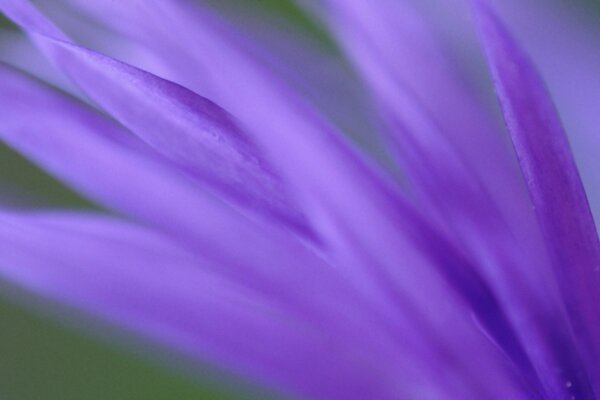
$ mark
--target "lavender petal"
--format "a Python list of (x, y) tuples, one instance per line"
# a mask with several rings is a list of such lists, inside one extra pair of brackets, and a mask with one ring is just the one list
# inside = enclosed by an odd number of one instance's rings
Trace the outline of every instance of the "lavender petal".
[(18, 6), (3, 6), (4, 11), (25, 29), (38, 42), (51, 58), (88, 96), (158, 151), (174, 161), (179, 166), (246, 209), (259, 209), (264, 213), (275, 216), (303, 233), (308, 234), (308, 228), (297, 210), (290, 205), (282, 184), (255, 147), (236, 125), (232, 117), (214, 103), (181, 86), (101, 54), (73, 44), (54, 24), (26, 2), (20, 2)]
[(281, 391), (335, 399), (358, 399), (368, 397), (392, 399), (398, 389), (391, 378), (394, 366), (379, 364), (385, 359), (365, 341), (356, 342), (297, 317), (271, 302), (271, 298), (211, 273), (210, 261), (190, 254), (164, 236), (114, 219), (91, 214), (59, 213), (18, 214), (2, 211), (0, 215), (0, 276), (37, 293), (68, 304), (170, 346), (194, 358), (214, 363), (229, 371)]

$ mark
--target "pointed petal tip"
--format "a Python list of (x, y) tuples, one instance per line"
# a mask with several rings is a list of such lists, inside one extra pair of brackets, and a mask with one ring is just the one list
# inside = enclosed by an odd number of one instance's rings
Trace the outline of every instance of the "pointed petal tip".
[(532, 62), (490, 7), (480, 0), (472, 0), (482, 45), (485, 51), (497, 95), (516, 154), (531, 197), (540, 228), (544, 235), (549, 253), (552, 257), (556, 280), (561, 288), (562, 296), (571, 317), (571, 323), (580, 345), (580, 353), (593, 369), (600, 368), (597, 360), (600, 353), (600, 318), (596, 311), (600, 301), (600, 277), (595, 271), (600, 262), (600, 247), (597, 232), (583, 185), (565, 132), (549, 92)]

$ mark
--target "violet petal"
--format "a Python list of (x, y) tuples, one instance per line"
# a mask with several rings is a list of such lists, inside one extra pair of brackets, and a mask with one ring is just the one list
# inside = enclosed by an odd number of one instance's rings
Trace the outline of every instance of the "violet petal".
[(598, 310), (600, 303), (600, 244), (585, 192), (564, 131), (554, 106), (540, 78), (532, 65), (491, 10), (477, 0), (474, 7), (498, 96), (531, 197), (541, 227), (552, 255), (556, 274), (573, 327), (579, 341), (581, 354), (586, 358), (591, 368), (598, 373), (600, 365), (600, 317)]

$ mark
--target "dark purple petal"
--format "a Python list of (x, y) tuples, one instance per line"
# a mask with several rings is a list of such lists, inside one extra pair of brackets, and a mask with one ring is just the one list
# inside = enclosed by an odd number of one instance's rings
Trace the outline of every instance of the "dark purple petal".
[(579, 341), (581, 353), (595, 372), (600, 371), (600, 273), (600, 246), (597, 233), (584, 190), (564, 132), (555, 109), (540, 78), (532, 65), (490, 9), (479, 2), (474, 3), (483, 42), (491, 68), (498, 96), (536, 212), (554, 262), (555, 271), (572, 324), (572, 328)]

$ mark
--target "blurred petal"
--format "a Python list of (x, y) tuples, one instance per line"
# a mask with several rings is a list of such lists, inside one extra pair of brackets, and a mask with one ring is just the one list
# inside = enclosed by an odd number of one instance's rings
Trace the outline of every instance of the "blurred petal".
[(252, 54), (271, 67), (274, 74), (280, 76), (302, 96), (307, 98), (321, 112), (326, 115), (348, 135), (357, 142), (363, 150), (373, 152), (375, 161), (390, 162), (383, 157), (389, 157), (381, 140), (374, 115), (373, 105), (364, 94), (364, 89), (354, 72), (318, 21), (313, 20), (290, 0), (284, 0), (281, 4), (291, 9), (294, 17), (286, 17), (267, 12), (269, 7), (261, 7), (257, 4), (234, 3), (226, 2), (207, 2), (239, 29), (240, 35), (247, 36), (254, 43), (260, 43), (260, 48)]
[(6, 29), (0, 29), (0, 61), (14, 66), (46, 81), (63, 90), (73, 93), (78, 92), (76, 88), (50, 63), (22, 32)]
[[(448, 227), (413, 205), (390, 179), (351, 148), (341, 134), (264, 65), (250, 40), (186, 1), (168, 3), (134, 1), (114, 7), (114, 2), (69, 0), (90, 7), (96, 18), (132, 35), (162, 58), (176, 60), (166, 64), (191, 88), (219, 103), (239, 119), (239, 124), (217, 106), (183, 87), (72, 43), (26, 1), (2, 0), (0, 5), (25, 28), (98, 104), (153, 146), (157, 153), (123, 136), (123, 130), (87, 111), (67, 112), (62, 99), (54, 110), (90, 136), (76, 145), (41, 138), (42, 124), (16, 116), (7, 117), (7, 139), (20, 149), (49, 166), (54, 172), (118, 209), (161, 228), (194, 251), (217, 263), (223, 275), (263, 292), (311, 322), (326, 321), (350, 341), (365, 333), (347, 322), (356, 317), (361, 327), (374, 326), (365, 336), (366, 343), (378, 349), (386, 377), (358, 379), (350, 392), (360, 397), (505, 398), (588, 395), (585, 378), (570, 378), (569, 390), (547, 384), (542, 364), (548, 359), (547, 371), (556, 369), (556, 363), (570, 373), (576, 356), (564, 355), (571, 347), (570, 336), (558, 328), (536, 345), (536, 335), (553, 324), (562, 325), (562, 313), (551, 314), (557, 302), (553, 292), (544, 300), (545, 279), (538, 285), (532, 277), (544, 270), (544, 254), (535, 243), (538, 236), (508, 154), (499, 150), (492, 134), (474, 147), (470, 141), (482, 131), (497, 129), (480, 113), (480, 106), (452, 75), (423, 32), (409, 21), (407, 38), (399, 48), (416, 60), (426, 59), (432, 79), (454, 100), (435, 95), (414, 64), (399, 64), (399, 80), (388, 69), (396, 68), (385, 8), (372, 32), (351, 30), (361, 23), (342, 23), (355, 39), (365, 33), (386, 48), (370, 49), (359, 39), (347, 45), (383, 106), (385, 116), (402, 136), (400, 146), (417, 150), (409, 155), (415, 186), (422, 188), (438, 216), (448, 215)], [(212, 190), (246, 211), (264, 206), (271, 215), (298, 226), (299, 219), (287, 196), (287, 187), (322, 239), (318, 257), (269, 217), (253, 222), (197, 187), (181, 170), (211, 185)], [(113, 156), (128, 173), (115, 179), (123, 193), (112, 195), (108, 173), (93, 171), (91, 160), (79, 161), (80, 171), (68, 169), (78, 146), (89, 140), (86, 155), (108, 168)], [(346, 398), (346, 388), (322, 385), (320, 379), (301, 388), (304, 393)], [(392, 378), (396, 374), (410, 380), (436, 383), (427, 393), (418, 393), (420, 385), (400, 384)], [(352, 380), (363, 356), (352, 353), (348, 369), (335, 374)], [(140, 212), (133, 204), (136, 194), (153, 195), (166, 187), (175, 191), (142, 201), (146, 208)], [(353, 18), (372, 18), (370, 7), (384, 2), (371, 2), (363, 12), (358, 2), (349, 2), (359, 10)], [(57, 137), (64, 122), (42, 113)], [(2, 83), (27, 98), (31, 87)], [(523, 238), (532, 254), (510, 249)], [(303, 288), (310, 287), (317, 298), (303, 301)], [(129, 188), (125, 182), (139, 176), (144, 182)], [(402, 360), (386, 355), (395, 351), (407, 356)], [(101, 181), (100, 188), (89, 182), (90, 176)], [(488, 245), (481, 237), (498, 239)], [(426, 44), (424, 52), (418, 45), (422, 38)], [(551, 372), (552, 380), (565, 371)], [(148, 167), (147, 174), (132, 169)], [(529, 259), (537, 267), (528, 270)], [(410, 37), (414, 27), (417, 39)]]
[[(12, 146), (76, 189), (105, 205), (118, 211), (159, 227), (175, 237), (180, 238), (197, 252), (218, 261), (222, 274), (231, 274), (235, 271), (247, 270), (254, 280), (251, 284), (272, 286), (272, 279), (281, 274), (292, 287), (305, 280), (312, 281), (308, 271), (326, 271), (324, 263), (286, 232), (267, 225), (257, 225), (210, 195), (194, 187), (192, 183), (165, 164), (147, 154), (125, 131), (83, 105), (7, 67), (0, 65), (0, 88), (3, 93), (0, 111), (0, 135)], [(272, 264), (282, 265), (278, 270), (269, 269)], [(285, 293), (282, 282), (278, 281), (281, 292)]]
[(241, 132), (229, 115), (213, 103), (178, 85), (103, 55), (72, 44), (64, 34), (34, 8), (23, 3), (18, 6), (4, 6), (5, 11), (39, 42), (61, 69), (65, 71), (85, 93), (161, 153), (172, 159), (184, 169), (232, 197), (244, 206), (261, 208), (306, 231), (296, 210), (292, 210), (284, 194), (284, 189), (255, 148)]
[[(128, 12), (137, 25), (147, 24), (159, 17), (178, 21), (168, 33), (196, 48), (203, 59), (197, 66), (199, 75), (219, 76), (217, 100), (231, 110), (281, 172), (306, 210), (308, 216), (326, 240), (327, 255), (337, 267), (337, 272), (353, 283), (368, 303), (378, 305), (377, 314), (390, 322), (388, 328), (401, 337), (408, 337), (440, 359), (440, 367), (453, 373), (442, 375), (458, 393), (480, 393), (475, 397), (520, 398), (522, 382), (517, 381), (516, 371), (525, 371), (525, 381), (537, 392), (535, 377), (528, 373), (529, 361), (490, 288), (460, 251), (454, 248), (425, 221), (397, 191), (392, 183), (348, 146), (341, 135), (242, 48), (238, 46), (235, 33), (222, 29), (201, 11), (184, 3), (156, 3), (150, 8), (136, 2), (150, 18), (128, 3), (119, 8), (119, 13)], [(500, 362), (500, 354), (487, 338), (492, 337), (514, 364)], [(290, 253), (288, 263), (302, 269), (297, 249)], [(470, 376), (475, 380), (467, 384), (455, 379), (459, 376)], [(486, 360), (487, 372), (475, 374), (481, 367), (481, 360)], [(453, 321), (451, 333), (440, 314)], [(281, 244), (273, 245), (279, 252), (287, 252)], [(502, 388), (491, 393), (489, 387)], [(474, 323), (471, 312), (475, 314), (478, 324)], [(469, 352), (475, 352), (479, 355), (474, 359)], [(157, 35), (165, 32), (149, 30)], [(189, 16), (198, 17), (203, 24)], [(480, 326), (488, 335), (482, 335)], [(427, 363), (422, 356), (420, 363)]]
[(335, 336), (335, 330), (324, 329), (298, 318), (272, 303), (270, 296), (265, 296), (207, 272), (209, 261), (195, 257), (180, 249), (165, 237), (113, 219), (81, 214), (14, 214), (0, 212), (0, 275), (37, 293), (62, 301), (129, 328), (183, 351), (190, 356), (214, 362), (225, 368), (283, 391), (298, 391), (307, 395), (335, 399), (392, 398), (393, 387), (388, 387), (394, 366), (385, 363), (384, 357), (363, 340), (358, 346), (349, 335)]
[[(320, 5), (313, 7), (329, 25), (344, 49), (365, 79), (390, 126), (392, 141), (399, 149), (402, 156), (411, 151), (410, 140), (421, 140), (435, 163), (444, 163), (445, 157), (436, 157), (437, 153), (445, 153), (440, 147), (450, 144), (450, 148), (474, 167), (470, 173), (478, 176), (500, 200), (508, 200), (503, 196), (512, 196), (513, 203), (519, 193), (512, 190), (507, 193), (502, 188), (515, 186), (516, 169), (513, 168), (508, 146), (501, 140), (498, 129), (485, 107), (477, 101), (477, 93), (461, 78), (427, 23), (409, 3), (390, 0), (362, 1), (327, 0), (323, 2), (306, 1)], [(419, 138), (419, 123), (413, 120), (413, 107), (421, 107), (442, 130), (437, 137)], [(412, 136), (408, 140), (402, 136)]]
[[(311, 321), (325, 323), (330, 332), (343, 332), (344, 337), (362, 337), (360, 345), (378, 343), (386, 348), (401, 345), (402, 350), (386, 351), (390, 356), (400, 351), (406, 355), (403, 359), (405, 380), (416, 374), (440, 381), (440, 388), (447, 387), (456, 375), (461, 376), (460, 361), (443, 353), (450, 344), (445, 341), (463, 340), (466, 334), (481, 342), (476, 346), (471, 342), (470, 349), (478, 348), (489, 357), (496, 357), (469, 324), (469, 317), (458, 325), (454, 316), (464, 315), (464, 309), (448, 299), (439, 303), (447, 308), (444, 315), (454, 320), (457, 332), (444, 339), (432, 330), (432, 326), (413, 319), (409, 299), (396, 299), (395, 306), (405, 311), (391, 323), (385, 319), (386, 312), (373, 308), (371, 300), (366, 301), (348, 288), (345, 281), (353, 278), (345, 268), (334, 270), (280, 232), (249, 224), (244, 218), (188, 186), (187, 182), (171, 172), (167, 166), (158, 164), (147, 157), (131, 143), (125, 145), (126, 134), (88, 109), (7, 68), (2, 68), (0, 76), (0, 87), (10, 100), (4, 103), (1, 131), (10, 144), (42, 164), (49, 170), (84, 192), (117, 209), (158, 226), (197, 253), (212, 261), (209, 265), (216, 276), (223, 276), (248, 288), (268, 294), (271, 302), (284, 305), (286, 309)], [(480, 386), (459, 384), (454, 390), (481, 391)], [(432, 334), (439, 342), (432, 346), (428, 339)], [(418, 386), (406, 385), (405, 390), (417, 390)], [(440, 367), (430, 368), (432, 357)], [(438, 291), (447, 289), (427, 284)], [(495, 371), (498, 367), (490, 362), (490, 368)], [(451, 367), (454, 373), (441, 372)], [(410, 342), (411, 349), (403, 348)], [(490, 372), (489, 377), (497, 376)]]
[[(546, 391), (554, 396), (566, 396), (564, 376), (578, 373), (578, 357), (565, 350), (572, 346), (572, 337), (565, 327), (566, 315), (555, 310), (562, 304), (551, 279), (551, 271), (523, 185), (512, 166), (511, 158), (494, 135), (496, 128), (489, 119), (484, 107), (474, 102), (474, 92), (460, 80), (436, 40), (430, 27), (409, 3), (380, 0), (367, 2), (330, 0), (315, 9), (328, 21), (340, 42), (361, 73), (380, 106), (382, 117), (387, 121), (395, 148), (416, 192), (419, 205), (436, 215), (451, 237), (456, 237), (456, 244), (476, 260), (475, 268), (488, 279), (517, 332)], [(548, 336), (549, 328), (555, 332)]]
[[(381, 320), (382, 311), (367, 307), (345, 288), (345, 271), (341, 269), (334, 274), (327, 266), (282, 242), (276, 234), (267, 234), (256, 228), (250, 236), (242, 236), (250, 229), (241, 217), (227, 216), (217, 208), (206, 209), (211, 203), (203, 204), (197, 193), (185, 188), (180, 178), (137, 154), (133, 149), (123, 148), (109, 139), (119, 134), (109, 123), (103, 122), (92, 112), (46, 89), (11, 70), (3, 70), (2, 89), (12, 100), (3, 105), (2, 131), (11, 144), (43, 163), (52, 171), (84, 191), (117, 208), (162, 227), (176, 238), (191, 238), (195, 252), (214, 260), (214, 274), (268, 294), (271, 302), (285, 305), (290, 312), (299, 313), (312, 321), (327, 321), (329, 331), (343, 330), (345, 337), (362, 336), (361, 347), (366, 343), (388, 343), (379, 338), (381, 332), (391, 329)], [(405, 299), (403, 304), (396, 303), (406, 314), (394, 321), (394, 344), (419, 342), (419, 348), (401, 350), (405, 356), (401, 362), (410, 366), (402, 375), (406, 379), (413, 374), (425, 374), (442, 382), (449, 379), (443, 365), (451, 366), (457, 376), (462, 374), (455, 360), (435, 359), (435, 365), (441, 365), (433, 370), (424, 369), (446, 344), (446, 340), (457, 340), (436, 335), (440, 343), (427, 345), (431, 327), (425, 327), (407, 313), (411, 306)], [(461, 341), (469, 331), (451, 315), (460, 315), (464, 310), (446, 298), (443, 303), (451, 306), (444, 315), (453, 320)], [(478, 385), (458, 386), (461, 391), (479, 391)], [(348, 325), (348, 320), (364, 321), (363, 329), (358, 329), (354, 323)], [(223, 223), (222, 231), (211, 224), (212, 217)], [(404, 390), (416, 390), (417, 386), (407, 385)], [(415, 359), (407, 356), (416, 350)], [(103, 128), (101, 134), (93, 128)], [(398, 351), (387, 351), (391, 356)], [(478, 347), (470, 343), (470, 349)], [(236, 252), (228, 251), (235, 246)]]

